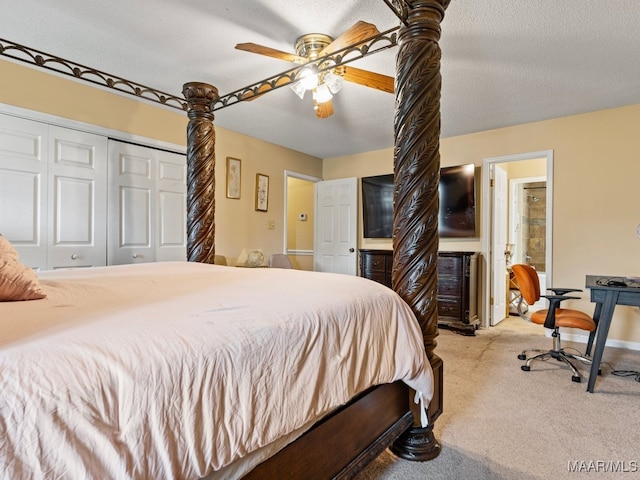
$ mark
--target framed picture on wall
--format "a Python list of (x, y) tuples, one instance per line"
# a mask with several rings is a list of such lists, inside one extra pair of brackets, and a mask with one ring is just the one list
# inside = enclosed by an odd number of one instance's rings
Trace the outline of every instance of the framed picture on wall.
[(227, 156), (226, 169), (226, 198), (240, 199), (241, 189), (241, 160)]
[(267, 212), (268, 208), (269, 179), (268, 175), (264, 175), (259, 173), (256, 176), (256, 183), (255, 206), (255, 210), (260, 211)]

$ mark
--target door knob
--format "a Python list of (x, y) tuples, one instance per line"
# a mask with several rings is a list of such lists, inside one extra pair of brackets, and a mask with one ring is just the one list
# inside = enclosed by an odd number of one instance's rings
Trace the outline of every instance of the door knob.
[(351, 253), (353, 253), (355, 251), (354, 248), (350, 248), (349, 251)]

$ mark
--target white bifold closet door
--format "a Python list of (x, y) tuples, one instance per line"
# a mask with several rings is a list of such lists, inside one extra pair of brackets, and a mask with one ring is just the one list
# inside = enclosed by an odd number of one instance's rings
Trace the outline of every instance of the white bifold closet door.
[(60, 127), (50, 126), (49, 149), (51, 156), (49, 167), (49, 194), (48, 262), (50, 268), (60, 268), (101, 266), (106, 264), (107, 226), (106, 222), (107, 206), (107, 170), (106, 166), (107, 150), (107, 141), (105, 137)]
[(0, 115), (0, 232), (8, 238), (17, 249), (22, 262), (38, 270), (62, 268), (100, 266), (106, 264), (107, 165), (106, 161), (107, 139), (101, 136), (6, 115)]
[(113, 140), (109, 140), (109, 190), (108, 215), (109, 221), (108, 264), (121, 264), (176, 260), (186, 260), (186, 159), (185, 155)]

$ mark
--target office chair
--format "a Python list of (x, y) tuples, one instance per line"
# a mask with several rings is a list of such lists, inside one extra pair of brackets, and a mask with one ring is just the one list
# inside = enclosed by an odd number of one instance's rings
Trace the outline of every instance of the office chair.
[(269, 268), (285, 268), (289, 269), (293, 268), (290, 260), (288, 256), (284, 254), (272, 254), (269, 259)]
[[(568, 353), (562, 348), (559, 327), (578, 328), (590, 332), (595, 331), (596, 325), (592, 317), (578, 310), (560, 308), (561, 301), (572, 299), (577, 299), (581, 297), (567, 296), (568, 293), (581, 291), (580, 289), (562, 288), (548, 288), (554, 295), (541, 295), (538, 274), (533, 267), (523, 264), (512, 265), (513, 272), (520, 287), (521, 297), (517, 308), (519, 316), (528, 321), (542, 325), (546, 328), (552, 329), (553, 348), (548, 351), (535, 349), (525, 350), (518, 355), (518, 359), (527, 361), (520, 368), (525, 371), (529, 371), (531, 362), (535, 360), (547, 360), (553, 358), (566, 364), (573, 372), (572, 381), (580, 383), (581, 377), (577, 369), (570, 359), (578, 360), (586, 364), (592, 364), (591, 358), (578, 354)], [(542, 297), (549, 301), (549, 308), (532, 312), (528, 317), (525, 308), (525, 300), (528, 305), (532, 305)], [(527, 358), (527, 352), (538, 352), (537, 355)]]

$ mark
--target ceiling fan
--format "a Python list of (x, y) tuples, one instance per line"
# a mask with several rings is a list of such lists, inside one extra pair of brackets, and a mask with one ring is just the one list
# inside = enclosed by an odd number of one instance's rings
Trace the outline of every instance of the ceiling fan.
[[(326, 118), (333, 114), (332, 96), (342, 89), (344, 80), (390, 93), (394, 93), (394, 78), (389, 76), (336, 63), (332, 68), (332, 64), (322, 65), (323, 71), (319, 72), (307, 67), (302, 70), (299, 75), (300, 79), (290, 86), (302, 99), (307, 90), (312, 92), (315, 114), (320, 118)], [(301, 65), (363, 41), (380, 33), (376, 26), (367, 22), (359, 21), (338, 37), (334, 39), (324, 34), (313, 33), (300, 36), (295, 43), (295, 54), (252, 43), (245, 43), (237, 44), (235, 48), (240, 50), (263, 55)], [(330, 68), (325, 70), (325, 66)]]

